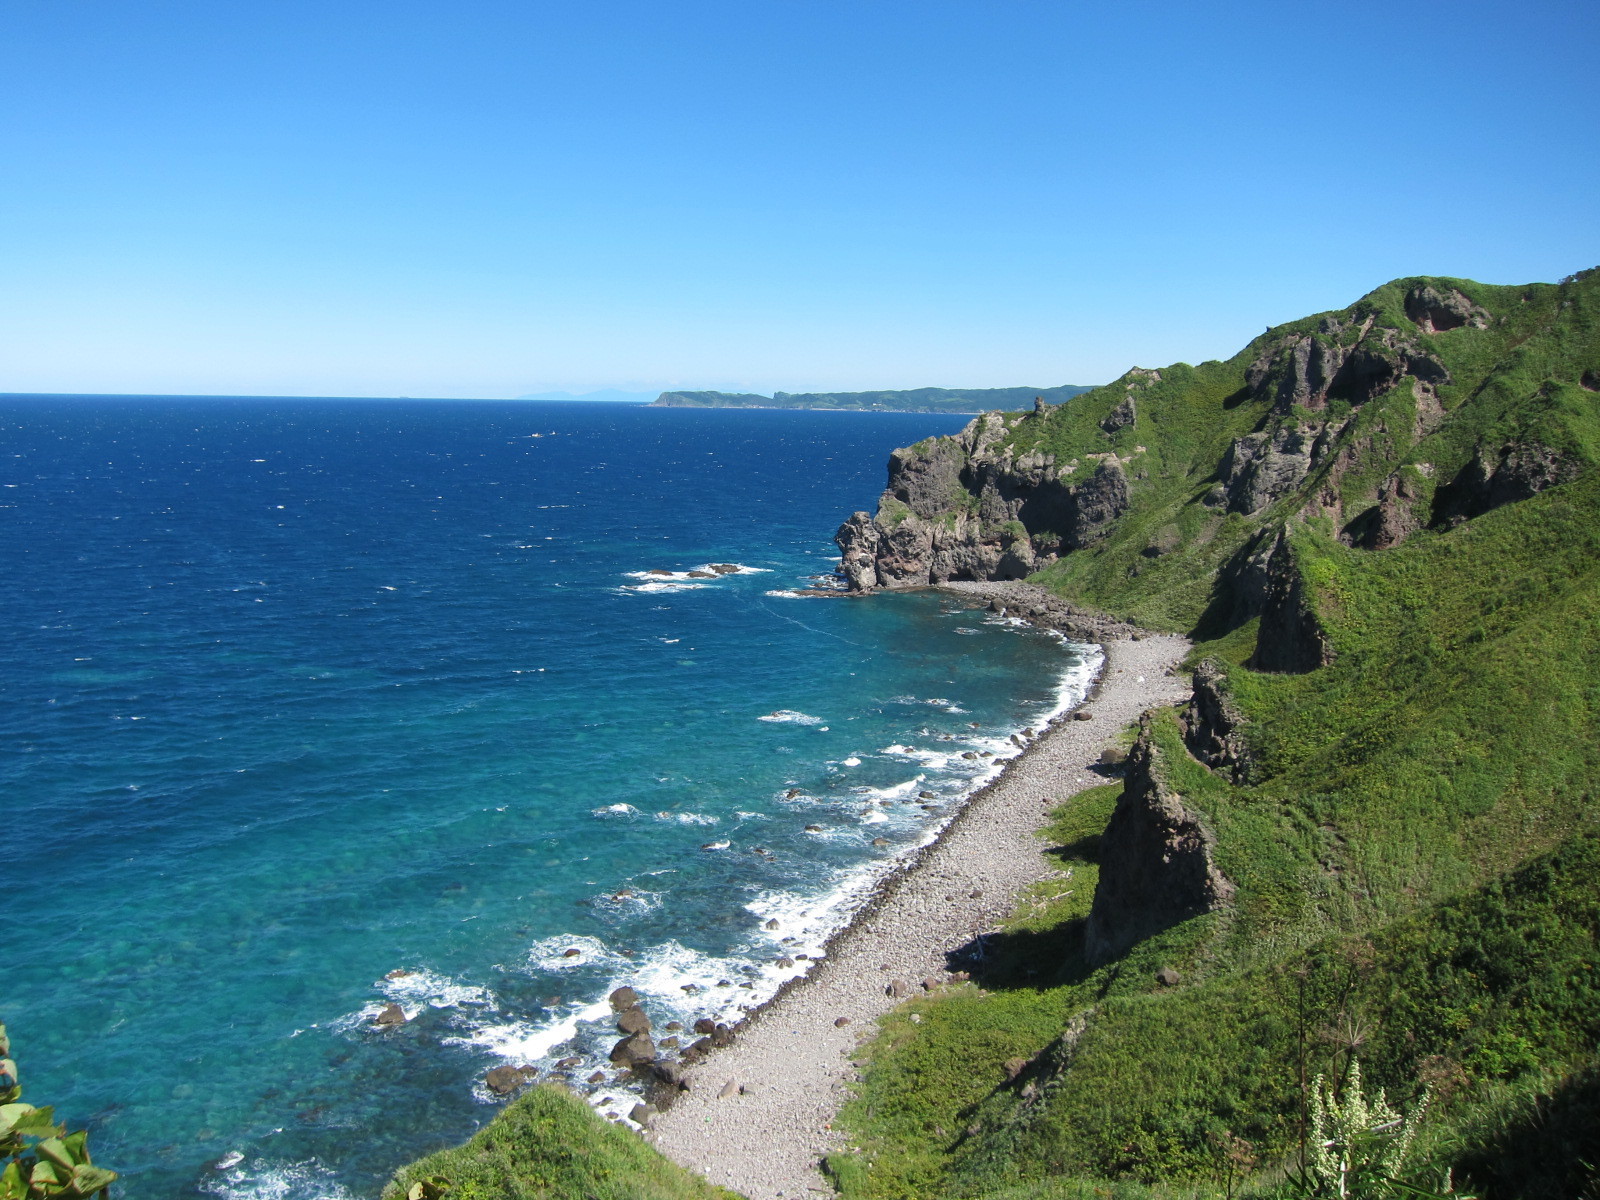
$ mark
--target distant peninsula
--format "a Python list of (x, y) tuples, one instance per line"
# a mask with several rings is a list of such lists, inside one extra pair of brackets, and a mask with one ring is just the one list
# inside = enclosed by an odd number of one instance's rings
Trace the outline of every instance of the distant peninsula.
[(663, 391), (651, 404), (658, 407), (823, 409), (876, 411), (971, 413), (999, 410), (1023, 410), (1033, 408), (1036, 398), (1055, 405), (1093, 389), (1089, 386), (1064, 385), (1044, 388), (1018, 387), (985, 389), (951, 389), (931, 387), (915, 389), (828, 393), (798, 393), (776, 392), (772, 396), (706, 391)]

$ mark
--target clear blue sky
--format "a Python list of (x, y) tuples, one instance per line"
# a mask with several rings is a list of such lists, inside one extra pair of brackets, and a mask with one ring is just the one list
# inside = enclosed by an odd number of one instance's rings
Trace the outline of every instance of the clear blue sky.
[(1165, 3), (1004, 0), (669, 0), (543, 3), (538, 0), (5, 0), (0, 22), (0, 390), (505, 397), (545, 389), (719, 387), (758, 390), (1103, 382), (1132, 366), (1228, 356), (1267, 324), (1345, 304), (1392, 276), (1430, 272), (1507, 283), (1554, 279), (1600, 260), (1600, 4), (1523, 2)]

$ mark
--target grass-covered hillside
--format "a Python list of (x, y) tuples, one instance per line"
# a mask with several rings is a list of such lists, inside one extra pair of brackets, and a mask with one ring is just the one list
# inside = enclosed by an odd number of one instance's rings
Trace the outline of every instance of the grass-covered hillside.
[[(1456, 1196), (1600, 1199), (1600, 356), (1600, 270), (1553, 285), (1496, 288), (1454, 279), (1396, 280), (1345, 309), (1270, 330), (1229, 361), (1139, 371), (1056, 407), (979, 417), (964, 433), (897, 452), (877, 515), (857, 514), (840, 534), (846, 573), (861, 588), (1028, 574), (1072, 600), (1193, 639), (1194, 699), (1125, 733), (1126, 765), (1058, 809), (1040, 845), (1061, 867), (965, 968), (972, 981), (910, 1000), (863, 1049), (863, 1081), (838, 1122), (852, 1144), (827, 1164), (847, 1200), (994, 1200), (1335, 1195)], [(718, 1194), (563, 1093), (537, 1088), (466, 1145), (405, 1168), (390, 1193), (421, 1200), (515, 1197), (698, 1197)], [(1382, 1090), (1395, 1111), (1359, 1120), (1377, 1131), (1344, 1139), (1335, 1116)], [(1350, 1141), (1349, 1172), (1330, 1167)]]
[(442, 1150), (404, 1167), (384, 1191), (384, 1200), (735, 1200), (734, 1195), (669, 1162), (632, 1132), (604, 1121), (580, 1098), (554, 1084), (532, 1088), (495, 1117), (493, 1121), (464, 1145)]
[[(1072, 802), (1050, 836), (1074, 883), (1029, 904), (973, 986), (915, 1004), (872, 1045), (862, 1090), (845, 1115), (858, 1149), (834, 1163), (845, 1194), (866, 1197), (1289, 1194), (1308, 1157), (1315, 1077), (1343, 1087), (1357, 1069), (1401, 1110), (1429, 1097), (1403, 1176), (1415, 1186), (1485, 1196), (1600, 1196), (1600, 806), (1600, 271), (1555, 284), (1496, 288), (1448, 278), (1396, 280), (1351, 307), (1270, 330), (1229, 361), (1137, 372), (1042, 415), (995, 416), (900, 460), (872, 530), (885, 581), (952, 562), (1018, 562), (1013, 543), (1028, 538), (1039, 580), (1074, 600), (1195, 639), (1196, 702), (1145, 722), (1124, 795), (1109, 787)], [(1120, 920), (1097, 881), (1112, 813), (1135, 794), (1165, 796), (1204, 830), (1210, 863), (1230, 885), (1208, 913), (1173, 919), (1109, 961), (1092, 931)], [(1011, 554), (948, 554), (939, 529)]]

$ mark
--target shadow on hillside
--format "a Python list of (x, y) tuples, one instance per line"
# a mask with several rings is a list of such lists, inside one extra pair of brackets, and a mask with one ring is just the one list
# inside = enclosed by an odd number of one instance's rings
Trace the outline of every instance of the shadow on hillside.
[(1480, 1144), (1467, 1152), (1456, 1164), (1461, 1176), (1488, 1197), (1520, 1197), (1530, 1200), (1600, 1200), (1600, 1150), (1595, 1149), (1594, 1132), (1600, 1125), (1600, 1067), (1591, 1066), (1566, 1081), (1552, 1093), (1531, 1101)]
[(967, 972), (977, 985), (991, 991), (1031, 989), (1042, 990), (1078, 983), (1091, 974), (1083, 955), (1085, 919), (1076, 917), (1044, 930), (996, 931), (980, 935), (946, 954), (949, 970)]

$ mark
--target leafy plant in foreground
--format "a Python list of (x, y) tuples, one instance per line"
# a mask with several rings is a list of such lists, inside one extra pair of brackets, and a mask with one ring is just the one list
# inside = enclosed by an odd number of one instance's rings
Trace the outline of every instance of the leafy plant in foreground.
[(117, 1177), (116, 1173), (93, 1165), (86, 1143), (88, 1134), (82, 1130), (69, 1134), (54, 1121), (52, 1107), (37, 1107), (20, 1101), (21, 1089), (4, 1027), (0, 1024), (0, 1160), (6, 1164), (0, 1172), (0, 1200), (82, 1200), (98, 1193), (109, 1195), (109, 1186)]
[(1395, 1185), (1428, 1104), (1428, 1094), (1404, 1117), (1389, 1105), (1381, 1088), (1370, 1098), (1362, 1090), (1359, 1060), (1353, 1060), (1342, 1095), (1337, 1095), (1321, 1074), (1316, 1077), (1311, 1094), (1311, 1134), (1305, 1176), (1310, 1195), (1365, 1198), (1414, 1193), (1412, 1189)]

